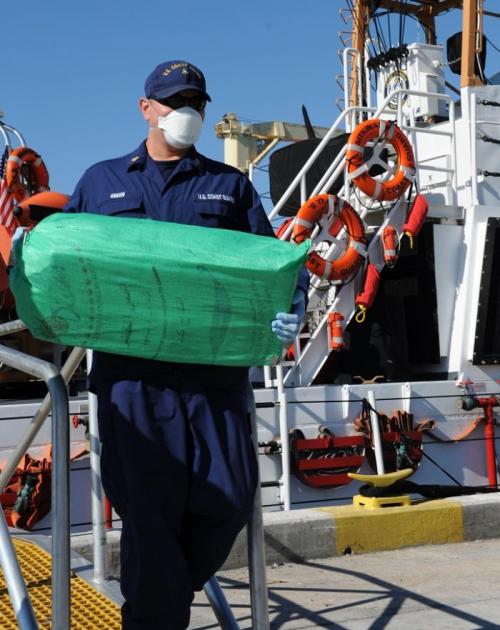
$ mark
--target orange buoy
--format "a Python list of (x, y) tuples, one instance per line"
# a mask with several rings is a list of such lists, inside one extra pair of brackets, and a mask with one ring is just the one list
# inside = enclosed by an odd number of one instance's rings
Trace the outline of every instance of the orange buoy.
[(4, 225), (0, 225), (0, 310), (10, 310), (14, 305), (14, 298), (9, 288), (9, 278), (7, 270), (9, 265), (10, 257), (12, 246), (12, 236), (11, 234)]
[(386, 264), (391, 268), (396, 263), (398, 255), (398, 234), (394, 226), (388, 225), (382, 230), (382, 239), (381, 239), (383, 251), (383, 257)]
[(408, 215), (407, 220), (402, 229), (403, 233), (407, 235), (410, 239), (411, 248), (413, 246), (413, 238), (419, 234), (427, 215), (428, 211), (428, 203), (425, 197), (421, 194), (417, 194)]
[[(349, 178), (363, 193), (372, 198), (380, 201), (395, 200), (402, 196), (410, 185), (414, 181), (416, 166), (413, 150), (409, 141), (404, 133), (392, 121), (376, 119), (370, 119), (359, 124), (349, 137), (347, 145), (346, 160)], [(383, 142), (384, 147), (387, 142), (392, 145), (396, 153), (397, 165), (395, 174), (389, 179), (382, 182), (377, 180), (368, 173), (372, 165), (370, 160), (365, 161), (364, 154), (368, 143), (375, 140)]]
[(315, 226), (324, 216), (329, 222), (328, 232), (332, 237), (337, 235), (341, 226), (345, 227), (349, 240), (347, 249), (337, 260), (327, 260), (315, 252), (310, 253), (305, 265), (313, 274), (330, 281), (339, 280), (344, 281), (353, 275), (359, 267), (366, 253), (366, 243), (364, 226), (362, 220), (353, 208), (345, 201), (332, 195), (322, 194), (314, 197), (305, 202), (299, 210), (295, 218), (292, 233), (292, 240), (296, 243), (300, 244), (310, 237)]
[(340, 350), (345, 347), (343, 336), (343, 327), (342, 323), (344, 320), (344, 316), (339, 312), (333, 312), (328, 315), (328, 338), (329, 348), (332, 350)]
[(5, 173), (6, 184), (9, 190), (13, 195), (17, 202), (21, 202), (28, 194), (22, 182), (21, 171), (23, 165), (28, 165), (30, 169), (30, 173), (32, 177), (32, 183), (35, 188), (35, 192), (40, 192), (48, 190), (49, 175), (41, 156), (32, 149), (23, 146), (13, 149), (10, 153), (6, 164)]
[(9, 231), (2, 225), (0, 225), (0, 293), (8, 289), (9, 283), (7, 272), (7, 269), (9, 262), (12, 245), (12, 240)]
[(359, 310), (355, 318), (358, 323), (364, 322), (366, 315), (366, 311), (372, 306), (377, 293), (380, 281), (380, 274), (375, 264), (369, 263), (366, 271), (363, 291), (356, 296), (355, 303), (359, 308)]
[[(287, 230), (293, 220), (293, 217), (289, 217), (275, 230), (275, 234), (277, 238), (283, 240), (283, 236)], [(291, 232), (287, 236), (286, 240), (290, 240)]]
[(54, 213), (63, 211), (64, 206), (70, 199), (69, 195), (54, 191), (47, 191), (38, 193), (26, 198), (19, 203), (14, 213), (21, 226), (33, 226), (47, 216)]

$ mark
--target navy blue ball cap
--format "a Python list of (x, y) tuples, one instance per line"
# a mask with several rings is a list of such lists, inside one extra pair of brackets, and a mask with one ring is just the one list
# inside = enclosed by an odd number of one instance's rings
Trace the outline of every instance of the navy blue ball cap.
[(145, 94), (147, 98), (160, 99), (166, 98), (184, 90), (195, 90), (201, 92), (208, 101), (212, 101), (206, 90), (206, 84), (204, 75), (197, 67), (186, 61), (180, 60), (174, 60), (159, 64), (147, 78), (145, 82)]

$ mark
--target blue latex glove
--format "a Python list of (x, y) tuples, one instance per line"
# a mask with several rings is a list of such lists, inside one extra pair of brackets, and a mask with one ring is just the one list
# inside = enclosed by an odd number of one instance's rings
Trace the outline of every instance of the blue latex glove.
[(17, 227), (12, 237), (11, 248), (10, 256), (8, 266), (13, 268), (17, 263), (17, 257), (16, 253), (18, 250), (18, 243), (23, 241), (26, 231), (27, 231), (25, 227)]
[(292, 307), (290, 313), (277, 313), (271, 324), (271, 328), (281, 342), (285, 345), (290, 345), (298, 334), (300, 330), (306, 307), (305, 298), (305, 293), (302, 289), (297, 288), (292, 299)]

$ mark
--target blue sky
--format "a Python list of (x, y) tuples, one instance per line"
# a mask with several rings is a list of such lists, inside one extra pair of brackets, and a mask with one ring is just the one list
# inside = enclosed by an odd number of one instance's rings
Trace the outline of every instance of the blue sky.
[[(18, 128), (25, 137), (27, 145), (41, 153), (49, 170), (51, 189), (71, 193), (82, 172), (94, 162), (132, 151), (145, 136), (145, 124), (137, 108), (146, 75), (161, 61), (184, 57), (203, 69), (213, 101), (208, 107), (203, 135), (197, 145), (198, 150), (216, 159), (223, 160), (223, 142), (215, 138), (214, 125), (226, 112), (235, 111), (241, 119), (254, 121), (279, 120), (302, 122), (300, 108), (305, 103), (313, 124), (329, 127), (338, 114), (336, 99), (341, 95), (335, 76), (341, 72), (338, 32), (350, 28), (340, 20), (339, 8), (346, 6), (343, 0), (316, 0), (306, 3), (295, 0), (254, 0), (250, 3), (209, 0), (166, 1), (150, 0), (146, 3), (131, 0), (70, 2), (59, 0), (44, 2), (27, 0), (2, 14), (3, 65), (0, 109), (6, 112), (3, 121)], [(423, 41), (422, 32), (408, 19), (405, 41)], [(500, 67), (500, 56), (490, 48), (486, 74), (493, 75)], [(445, 36), (461, 28), (457, 16), (444, 18)], [(265, 194), (269, 188), (265, 176), (256, 179), (258, 191)], [(489, 20), (487, 34), (499, 46), (493, 28), (500, 25)], [(486, 0), (486, 8), (497, 10), (497, 0)]]

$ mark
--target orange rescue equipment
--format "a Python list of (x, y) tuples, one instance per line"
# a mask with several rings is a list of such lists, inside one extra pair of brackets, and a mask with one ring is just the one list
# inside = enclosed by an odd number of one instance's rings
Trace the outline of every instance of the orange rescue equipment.
[(348, 476), (348, 472), (355, 472), (364, 464), (365, 452), (364, 448), (365, 440), (364, 436), (336, 436), (325, 427), (320, 427), (318, 438), (306, 439), (301, 429), (293, 429), (290, 435), (291, 439), (290, 443), (291, 463), (292, 471), (301, 482), (316, 489), (333, 488), (345, 485), (351, 482), (352, 478)]
[(51, 214), (62, 211), (64, 206), (70, 199), (69, 195), (54, 191), (49, 191), (45, 192), (41, 192), (26, 198), (18, 204), (17, 208), (13, 212), (21, 226), (31, 227), (43, 219)]
[[(377, 119), (370, 119), (359, 124), (349, 137), (347, 146), (346, 161), (348, 168), (348, 176), (361, 191), (371, 198), (381, 201), (388, 201), (395, 200), (402, 196), (414, 179), (416, 166), (413, 152), (410, 142), (400, 128), (390, 121)], [(397, 163), (395, 174), (389, 179), (385, 181), (378, 181), (369, 174), (370, 167), (379, 161), (375, 159), (387, 143), (391, 144), (395, 150)], [(365, 161), (364, 154), (368, 143), (375, 140), (374, 144), (380, 143), (380, 150), (372, 152), (374, 157)]]
[[(0, 296), (4, 291), (8, 290), (9, 282), (7, 271), (10, 257), (11, 247), (11, 236), (7, 229), (2, 225), (0, 225)], [(2, 307), (0, 303), (0, 308)]]
[[(284, 221), (275, 231), (275, 233), (276, 237), (282, 240), (285, 233), (289, 227), (291, 222), (293, 221), (293, 217), (290, 217)], [(286, 239), (287, 241), (288, 239), (289, 242), (291, 233), (289, 232)]]
[(383, 257), (385, 262), (388, 267), (393, 267), (397, 260), (398, 254), (398, 234), (395, 228), (388, 224), (382, 231), (382, 237)]
[(348, 203), (337, 197), (325, 193), (311, 198), (302, 205), (296, 216), (292, 232), (292, 239), (295, 243), (300, 244), (311, 236), (314, 226), (320, 221), (322, 217), (326, 217), (329, 235), (333, 237), (339, 232), (340, 224), (344, 226), (349, 237), (349, 241), (347, 249), (338, 259), (332, 260), (323, 259), (317, 252), (311, 252), (306, 262), (306, 266), (313, 274), (330, 281), (338, 280), (343, 281), (352, 276), (358, 269), (366, 253), (366, 244), (364, 226), (362, 220), (356, 212)]
[(7, 187), (13, 195), (17, 202), (21, 202), (29, 194), (26, 190), (22, 182), (21, 172), (23, 165), (28, 165), (30, 169), (31, 180), (36, 192), (46, 191), (48, 188), (49, 175), (41, 156), (31, 149), (23, 146), (12, 150), (8, 158), (5, 171), (5, 176)]
[(428, 212), (428, 204), (426, 199), (422, 194), (417, 194), (408, 215), (407, 220), (402, 229), (403, 233), (409, 237), (411, 247), (413, 247), (413, 238), (419, 234)]
[(344, 320), (344, 316), (339, 312), (335, 312), (328, 314), (328, 336), (329, 348), (332, 350), (340, 350), (345, 347), (343, 336), (343, 328), (342, 323)]
[(366, 311), (372, 306), (377, 293), (380, 280), (380, 274), (377, 268), (373, 263), (369, 263), (366, 273), (363, 292), (357, 295), (355, 302), (360, 309), (355, 318), (358, 323), (364, 322), (366, 315)]

